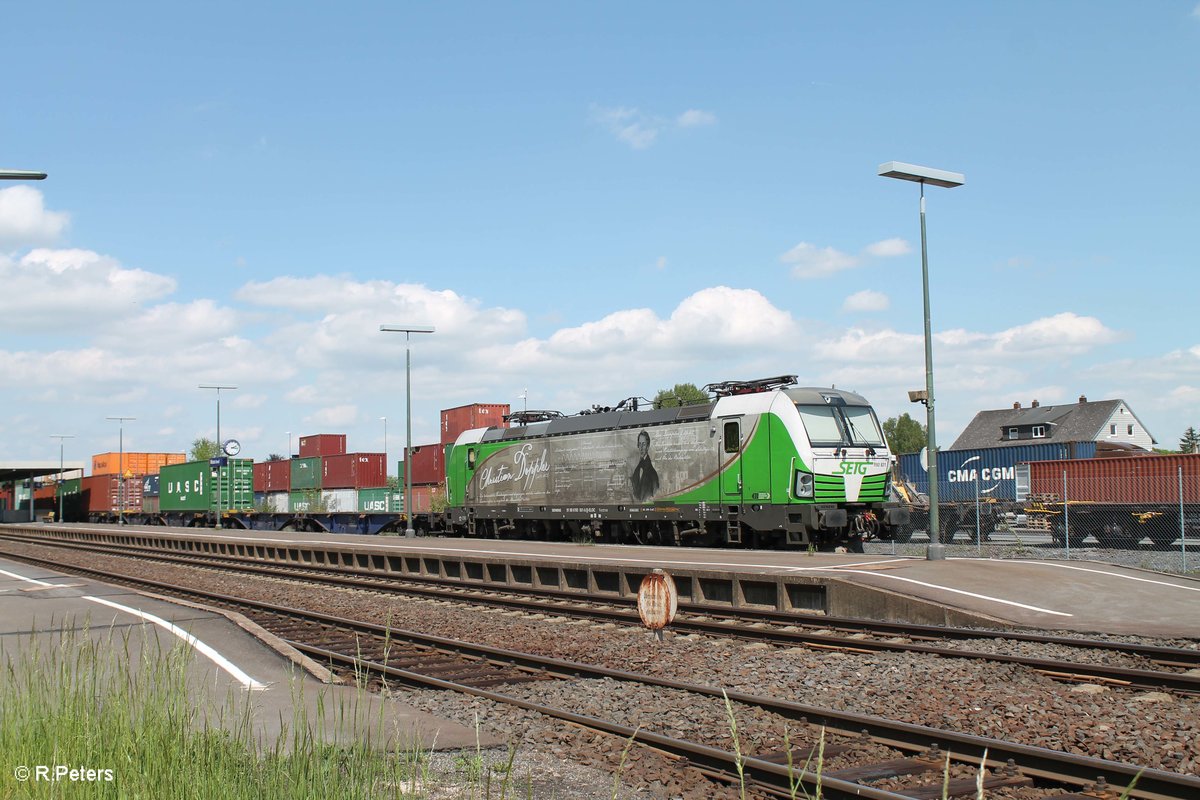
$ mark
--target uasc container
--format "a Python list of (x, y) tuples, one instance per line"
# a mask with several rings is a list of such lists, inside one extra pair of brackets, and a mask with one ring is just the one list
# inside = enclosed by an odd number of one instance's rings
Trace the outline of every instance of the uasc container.
[(320, 457), (293, 459), (291, 463), (290, 480), (290, 490), (317, 489), (322, 488), (322, 466)]
[(253, 462), (248, 459), (227, 459), (226, 466), (214, 467), (207, 461), (197, 461), (164, 467), (159, 474), (160, 511), (173, 511), (216, 512), (219, 504), (221, 511), (253, 510)]
[(402, 509), (400, 493), (387, 488), (369, 488), (358, 490), (358, 512), (363, 513), (400, 513)]
[(345, 454), (347, 450), (345, 434), (318, 434), (316, 435), (302, 436), (299, 440), (299, 458), (305, 458), (320, 457)]

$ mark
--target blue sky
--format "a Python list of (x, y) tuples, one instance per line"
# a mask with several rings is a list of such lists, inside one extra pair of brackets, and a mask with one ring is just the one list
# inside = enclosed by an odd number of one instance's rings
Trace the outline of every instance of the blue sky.
[(905, 391), (924, 386), (917, 186), (877, 177), (878, 165), (895, 159), (965, 173), (965, 187), (927, 192), (939, 443), (947, 447), (979, 409), (1123, 397), (1164, 447), (1200, 421), (1200, 336), (1191, 323), (1200, 213), (1200, 4), (1187, 2), (805, 3), (352, 3), (340, 7), (276, 3), (9, 4), (0, 63), (5, 108), (0, 167), (47, 171), (46, 182), (0, 184), (1, 455), (7, 459), (57, 458), (55, 433), (73, 433), (68, 459), (117, 448), (116, 414), (138, 417), (124, 429), (127, 450), (183, 450), (216, 426), (211, 381), (239, 385), (222, 403), (222, 433), (238, 437), (251, 457), (285, 451), (289, 433), (347, 432), (352, 451), (381, 450), (385, 415), (393, 461), (404, 437), (403, 337), (378, 332), (379, 323), (435, 324), (439, 332), (413, 344), (413, 442), (436, 440), (439, 409), (471, 402), (505, 402), (573, 411), (670, 386), (795, 372), (804, 383), (860, 390), (884, 417), (913, 412)]

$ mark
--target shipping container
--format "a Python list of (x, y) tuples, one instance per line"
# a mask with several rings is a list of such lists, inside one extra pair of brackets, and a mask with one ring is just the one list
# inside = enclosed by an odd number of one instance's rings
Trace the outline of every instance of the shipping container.
[(462, 432), (478, 428), (493, 427), (508, 427), (508, 423), (503, 418), (510, 413), (510, 404), (488, 404), (476, 403), (448, 409), (441, 410), (441, 444), (452, 444)]
[(369, 488), (358, 490), (358, 511), (364, 513), (400, 513), (402, 509), (401, 501), (402, 497), (400, 493), (387, 488)]
[(331, 489), (354, 488), (354, 489), (383, 487), (387, 485), (386, 464), (386, 456), (382, 453), (354, 453), (322, 458), (322, 488)]
[(438, 443), (413, 447), (409, 459), (411, 467), (411, 480), (414, 485), (424, 485), (444, 483), (446, 479), (445, 464), (445, 447)]
[(288, 492), (291, 487), (291, 469), (292, 463), (289, 459), (256, 463), (254, 467), (254, 492)]
[(290, 496), (288, 491), (278, 491), (265, 493), (265, 507), (269, 513), (286, 513), (290, 511)]
[(319, 435), (302, 436), (299, 440), (299, 455), (301, 459), (345, 454), (347, 451), (345, 434), (317, 434)]
[(304, 489), (302, 490), (294, 490), (289, 493), (289, 511), (293, 513), (324, 513), (324, 500), (320, 489)]
[(221, 511), (253, 510), (253, 464), (250, 459), (227, 459), (227, 466), (214, 467), (207, 461), (197, 461), (163, 467), (160, 472), (160, 510), (165, 511), (217, 512), (218, 498)]
[[(980, 493), (998, 500), (1015, 500), (1017, 495), (1016, 464), (1023, 462), (1057, 460), (1091, 459), (1096, 453), (1096, 442), (1069, 442), (958, 450), (938, 450), (939, 500), (943, 502), (974, 500), (977, 480)], [(920, 454), (902, 454), (898, 461), (901, 475), (913, 484), (920, 493), (928, 494), (928, 473), (920, 462)]]
[[(445, 485), (415, 485), (412, 487), (413, 493), (413, 514), (430, 513), (436, 500), (445, 496)], [(401, 503), (401, 511), (403, 511), (403, 497)]]
[(141, 477), (120, 480), (116, 474), (110, 475), (89, 476), (81, 479), (80, 492), (83, 497), (84, 508), (89, 512), (103, 513), (132, 512), (141, 511), (143, 502)]
[(144, 497), (158, 497), (160, 493), (160, 475), (157, 474), (153, 475), (146, 475), (142, 477), (142, 492)]
[(322, 488), (322, 459), (318, 457), (311, 457), (307, 458), (292, 459), (289, 477), (289, 490), (318, 489)]
[(356, 513), (358, 506), (358, 490), (351, 488), (340, 488), (338, 489), (324, 489), (321, 493), (324, 512), (332, 513)]
[(156, 496), (143, 496), (142, 511), (146, 513), (158, 513), (160, 509), (160, 497)]
[(1189, 504), (1200, 502), (1200, 454), (1183, 454), (1128, 457), (1110, 457), (1087, 460), (1033, 462), (1022, 466), (1021, 472), (1028, 471), (1028, 496), (1019, 499), (1041, 499), (1059, 502), (1065, 497), (1069, 502), (1139, 505), (1173, 505), (1181, 502), (1181, 484), (1183, 492), (1182, 503)]
[(126, 475), (148, 475), (157, 474), (163, 466), (185, 463), (187, 456), (183, 453), (119, 452), (98, 453), (92, 457), (92, 475), (116, 474), (121, 471)]

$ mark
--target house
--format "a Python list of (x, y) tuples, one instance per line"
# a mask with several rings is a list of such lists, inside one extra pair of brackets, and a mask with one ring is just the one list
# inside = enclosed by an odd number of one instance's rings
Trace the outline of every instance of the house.
[(1124, 400), (1117, 399), (1090, 402), (1082, 394), (1076, 403), (1059, 405), (1041, 405), (1036, 399), (1026, 408), (1016, 401), (1011, 409), (980, 411), (954, 443), (951, 449), (958, 450), (1005, 447), (1058, 442), (1097, 442), (1097, 456), (1104, 450), (1150, 450), (1157, 442)]

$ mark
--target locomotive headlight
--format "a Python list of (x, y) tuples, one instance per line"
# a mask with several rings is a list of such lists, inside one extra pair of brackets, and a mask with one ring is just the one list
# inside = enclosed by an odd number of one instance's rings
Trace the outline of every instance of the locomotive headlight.
[(812, 498), (814, 495), (814, 479), (811, 473), (797, 471), (795, 482), (795, 496), (799, 498)]

